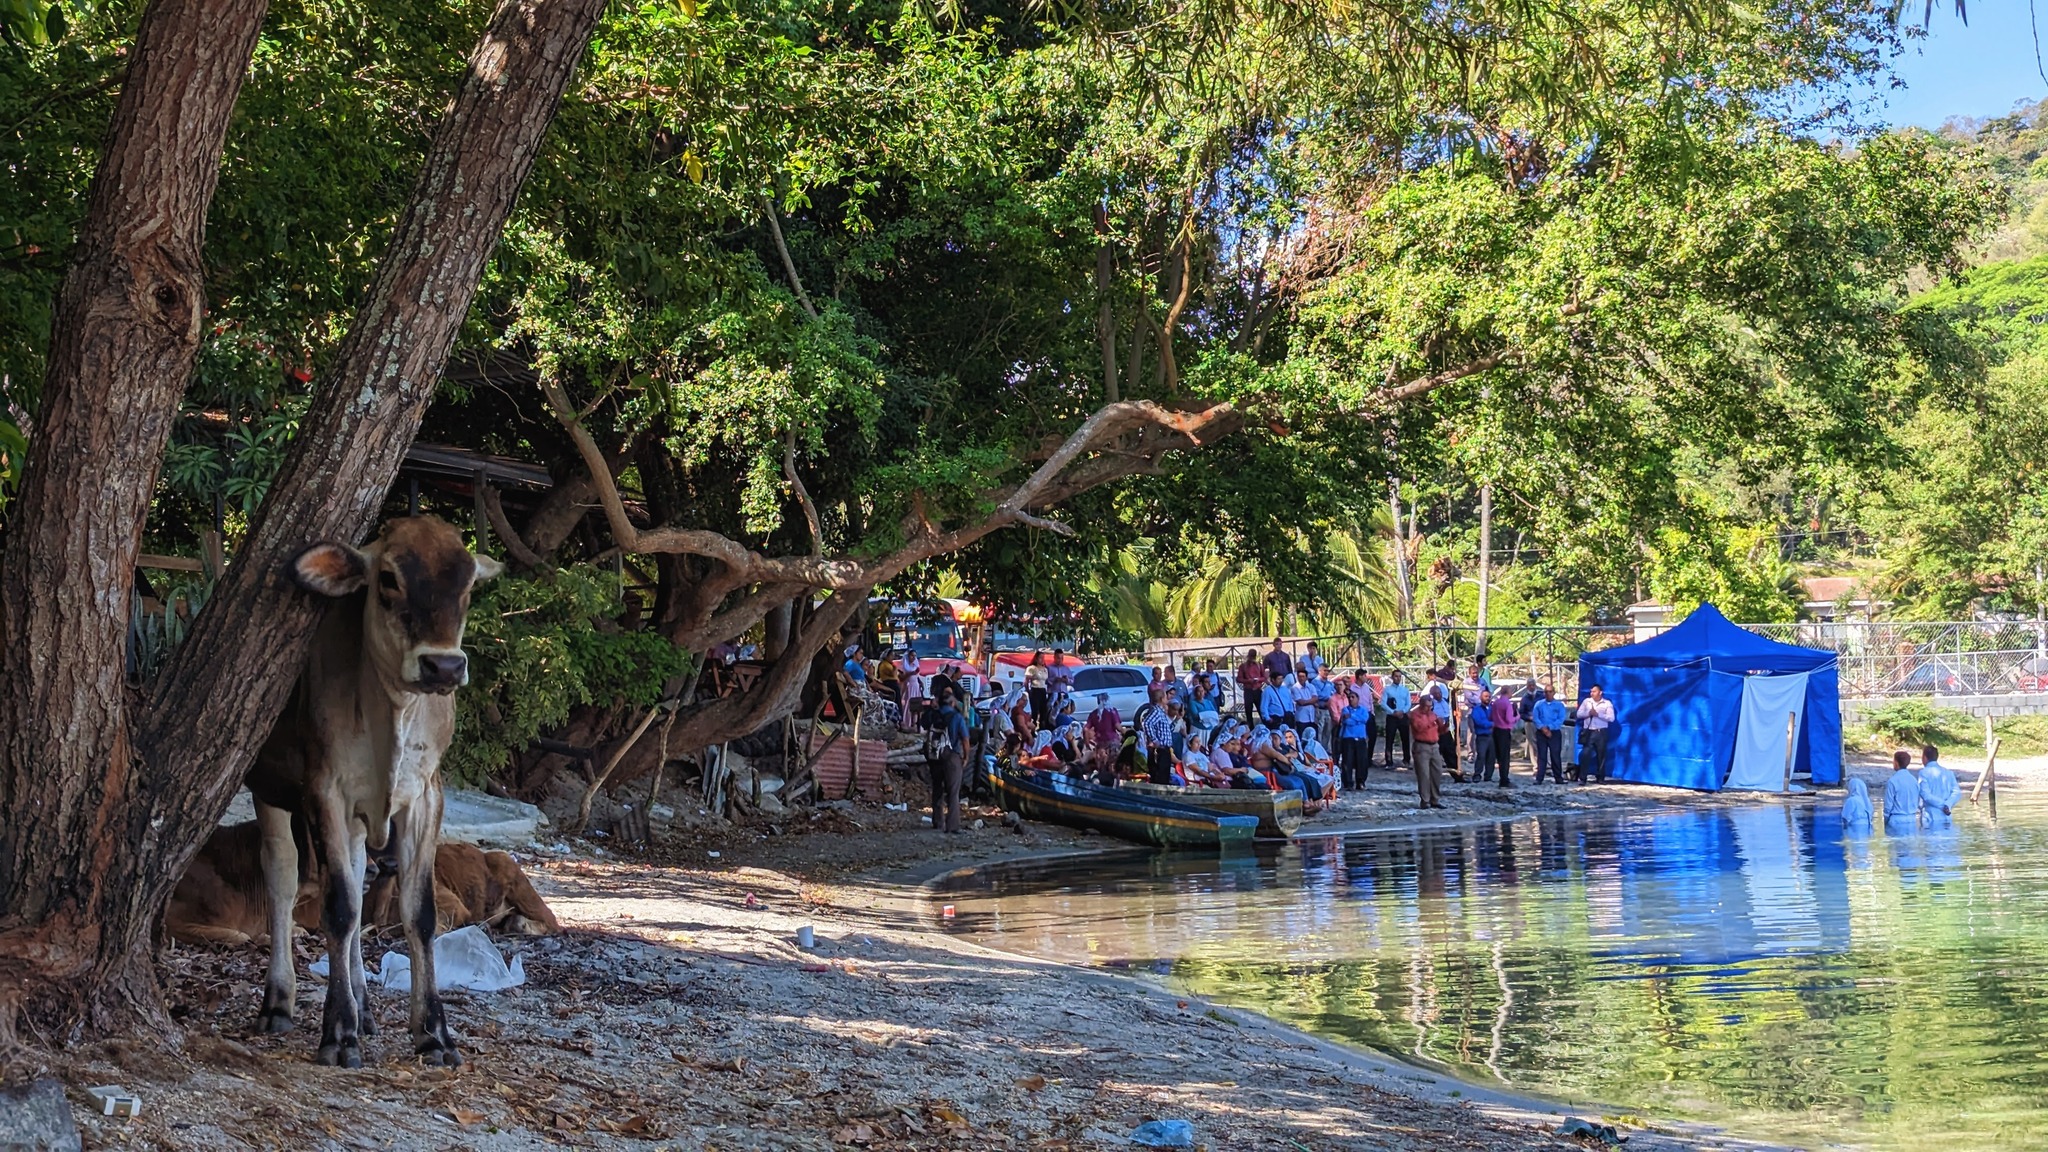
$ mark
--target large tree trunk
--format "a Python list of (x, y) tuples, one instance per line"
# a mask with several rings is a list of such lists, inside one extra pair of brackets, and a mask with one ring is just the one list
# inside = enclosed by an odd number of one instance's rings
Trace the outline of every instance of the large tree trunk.
[[(604, 0), (503, 0), (483, 34), (427, 157), (422, 175), (329, 376), (322, 382), (283, 471), (253, 524), (247, 543), (135, 719), (132, 746), (132, 787), (99, 818), (81, 823), (13, 876), (1, 895), (59, 887), (71, 868), (91, 869), (99, 884), (124, 896), (76, 917), (37, 914), (25, 928), (47, 945), (18, 969), (28, 999), (90, 1003), (102, 995), (100, 973), (51, 960), (81, 946), (146, 957), (152, 920), (230, 798), (295, 679), (321, 607), (283, 578), (284, 562), (307, 543), (322, 539), (358, 540), (372, 525), (431, 396), (484, 269), (600, 12)], [(45, 771), (31, 760), (15, 760), (9, 774)], [(16, 807), (0, 815), (10, 828), (28, 812)], [(89, 766), (72, 758), (59, 772), (82, 772)], [(53, 566), (48, 577), (59, 582), (73, 577)], [(116, 715), (111, 744), (123, 743)], [(140, 531), (139, 510), (126, 531)], [(58, 1009), (58, 1023), (79, 1018)]]
[(0, 998), (0, 1047), (23, 1009), (113, 1026), (161, 1011), (148, 951), (125, 925), (146, 922), (151, 911), (109, 858), (138, 833), (124, 657), (134, 565), (165, 442), (202, 338), (205, 304), (201, 252), (227, 130), (266, 9), (266, 0), (155, 0), (144, 13), (70, 269), (60, 293), (25, 482), (13, 510), (9, 546), (0, 561)]

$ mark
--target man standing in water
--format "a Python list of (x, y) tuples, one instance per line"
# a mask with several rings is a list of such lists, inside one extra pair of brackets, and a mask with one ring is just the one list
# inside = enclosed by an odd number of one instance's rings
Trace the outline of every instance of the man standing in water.
[(1895, 770), (1886, 782), (1884, 789), (1884, 814), (1888, 832), (1894, 830), (1895, 823), (1902, 832), (1909, 822), (1916, 827), (1923, 803), (1920, 779), (1912, 769), (1912, 754), (1900, 749), (1894, 755)]
[(1931, 822), (1936, 816), (1948, 817), (1961, 800), (1960, 786), (1954, 774), (1938, 761), (1938, 748), (1930, 744), (1921, 747), (1922, 765), (1919, 776), (1923, 805)]

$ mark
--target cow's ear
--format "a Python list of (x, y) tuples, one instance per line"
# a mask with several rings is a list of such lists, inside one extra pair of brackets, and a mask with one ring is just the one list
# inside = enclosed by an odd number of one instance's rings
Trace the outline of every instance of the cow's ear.
[(360, 551), (338, 543), (324, 542), (309, 547), (295, 558), (291, 566), (293, 577), (302, 588), (313, 593), (333, 597), (347, 596), (365, 586), (369, 564), (368, 557)]
[(501, 561), (488, 556), (479, 554), (474, 556), (475, 568), (474, 583), (480, 583), (494, 579), (503, 573), (505, 566)]

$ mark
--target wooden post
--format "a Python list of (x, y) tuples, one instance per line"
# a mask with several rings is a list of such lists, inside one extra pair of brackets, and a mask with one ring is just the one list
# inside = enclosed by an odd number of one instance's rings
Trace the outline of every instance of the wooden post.
[(854, 712), (851, 735), (853, 742), (851, 751), (849, 779), (845, 798), (851, 800), (857, 791), (861, 766), (861, 729), (864, 716), (864, 707), (857, 707)]
[(1796, 754), (1796, 737), (1798, 722), (1798, 712), (1788, 712), (1788, 722), (1783, 780), (1781, 792), (1788, 792)]
[(1994, 736), (1989, 744), (1985, 766), (1978, 779), (1973, 786), (1969, 799), (1974, 803), (1978, 800), (1980, 794), (1988, 785), (1995, 802), (1996, 787), (1995, 780), (1995, 767), (1996, 759), (2002, 740)]

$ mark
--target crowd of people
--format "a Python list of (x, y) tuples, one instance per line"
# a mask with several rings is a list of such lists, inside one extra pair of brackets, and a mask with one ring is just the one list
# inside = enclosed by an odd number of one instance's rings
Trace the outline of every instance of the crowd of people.
[[(1923, 826), (1944, 827), (1963, 798), (1960, 785), (1954, 773), (1939, 762), (1939, 748), (1930, 744), (1920, 748), (1920, 765), (1914, 766), (1912, 752), (1902, 749), (1893, 753), (1894, 770), (1884, 783), (1882, 812), (1887, 833), (1897, 834)], [(1844, 824), (1853, 828), (1871, 824), (1873, 813), (1868, 787), (1861, 779), (1849, 780), (1843, 808)]]
[[(1420, 807), (1441, 808), (1444, 777), (1510, 786), (1517, 751), (1533, 767), (1535, 784), (1605, 780), (1607, 740), (1619, 717), (1597, 684), (1571, 707), (1532, 680), (1498, 690), (1483, 657), (1461, 679), (1452, 665), (1424, 671), (1422, 684), (1411, 687), (1400, 670), (1382, 678), (1360, 669), (1337, 674), (1312, 640), (1297, 659), (1278, 638), (1264, 655), (1250, 654), (1235, 671), (1236, 705), (1226, 706), (1228, 683), (1214, 660), (1184, 676), (1172, 666), (1155, 667), (1145, 703), (1125, 718), (1103, 693), (1082, 713), (1067, 668), (1048, 665), (1039, 653), (1014, 685), (988, 707), (986, 748), (1022, 768), (1057, 772), (1109, 785), (1128, 778), (1179, 786), (1298, 790), (1312, 812), (1363, 786), (1372, 771), (1402, 767), (1414, 773)], [(1574, 720), (1579, 739), (1567, 757), (1567, 719)]]

